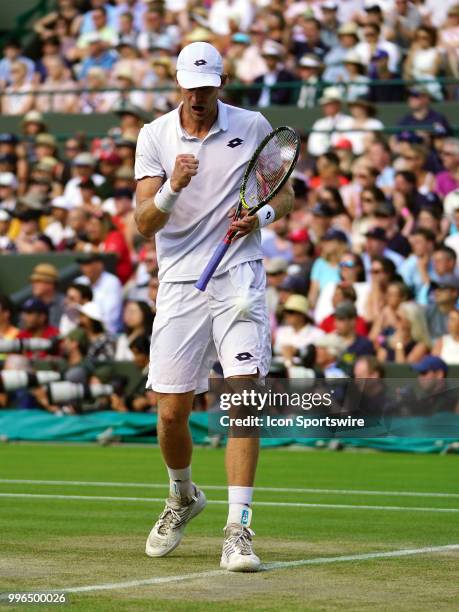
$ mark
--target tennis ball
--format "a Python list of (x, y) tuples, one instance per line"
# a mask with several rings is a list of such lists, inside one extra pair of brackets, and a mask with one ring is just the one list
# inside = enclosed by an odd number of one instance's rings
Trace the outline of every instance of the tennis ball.
[(242, 316), (247, 316), (250, 312), (253, 302), (253, 298), (247, 292), (238, 296), (235, 303), (236, 307), (237, 307), (239, 316), (244, 317)]

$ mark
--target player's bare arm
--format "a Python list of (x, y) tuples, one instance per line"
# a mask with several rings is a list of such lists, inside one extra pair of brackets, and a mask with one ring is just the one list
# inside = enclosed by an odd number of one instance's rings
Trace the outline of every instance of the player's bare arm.
[[(145, 238), (150, 238), (166, 224), (170, 215), (160, 210), (155, 204), (155, 197), (163, 183), (163, 177), (146, 177), (138, 181), (136, 191), (136, 202), (135, 219), (138, 230)], [(199, 162), (193, 155), (185, 154), (177, 155), (170, 181), (170, 185), (173, 192), (178, 193), (188, 185), (193, 177), (197, 174)]]
[[(292, 210), (294, 199), (294, 195), (293, 188), (289, 180), (284, 187), (280, 191), (270, 202), (270, 204), (275, 212), (275, 219), (276, 221), (286, 215)], [(259, 228), (259, 219), (257, 215), (249, 215), (247, 211), (243, 210), (241, 214), (241, 218), (232, 222), (230, 229), (232, 231), (238, 231), (235, 241), (243, 237)], [(231, 218), (234, 214), (234, 209), (228, 214)]]

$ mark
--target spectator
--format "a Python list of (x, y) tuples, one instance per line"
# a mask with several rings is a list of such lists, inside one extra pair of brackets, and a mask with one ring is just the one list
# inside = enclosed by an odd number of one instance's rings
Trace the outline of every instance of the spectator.
[(44, 232), (51, 240), (55, 248), (58, 248), (64, 241), (71, 240), (75, 237), (75, 232), (68, 226), (68, 214), (71, 209), (71, 207), (64, 196), (58, 196), (52, 199), (51, 204), (51, 219)]
[(77, 261), (80, 265), (83, 276), (78, 277), (76, 282), (89, 285), (93, 292), (93, 301), (97, 304), (101, 311), (101, 315), (105, 326), (110, 333), (116, 333), (119, 328), (121, 314), (122, 296), (121, 284), (118, 278), (105, 270), (104, 261), (103, 257), (100, 253), (95, 252), (77, 257)]
[(442, 60), (439, 49), (437, 47), (437, 33), (436, 29), (425, 25), (417, 29), (411, 46), (404, 65), (404, 78), (407, 80), (413, 80), (421, 82), (426, 81), (431, 81), (424, 86), (434, 100), (442, 100), (443, 96), (440, 85), (435, 80), (439, 73), (441, 68)]
[(412, 302), (403, 302), (397, 310), (396, 315), (395, 332), (383, 341), (377, 351), (377, 357), (382, 362), (388, 361), (399, 363), (408, 363), (412, 364), (417, 362), (425, 356), (429, 351), (431, 343), (423, 312), (419, 305)]
[(430, 336), (435, 340), (443, 336), (447, 333), (448, 318), (451, 312), (455, 309), (458, 304), (459, 294), (459, 279), (452, 275), (450, 275), (435, 283), (434, 284), (434, 303), (426, 306), (425, 314)]
[[(20, 331), (17, 335), (18, 339), (33, 338), (38, 338), (51, 339), (57, 337), (59, 332), (57, 328), (49, 324), (48, 307), (43, 301), (34, 297), (32, 297), (25, 301), (21, 308), (22, 313)], [(25, 353), (27, 358), (42, 359), (48, 357), (50, 353), (44, 350), (33, 352), (29, 351)]]
[(345, 56), (343, 61), (345, 70), (345, 73), (341, 81), (344, 85), (345, 98), (349, 102), (353, 101), (359, 98), (365, 98), (369, 92), (369, 86), (368, 88), (369, 79), (366, 75), (365, 66), (361, 60), (360, 56), (354, 51), (349, 51)]
[(339, 282), (339, 263), (348, 245), (348, 241), (346, 235), (342, 231), (330, 228), (322, 238), (321, 243), (321, 253), (314, 263), (311, 272), (311, 281), (310, 290), (308, 295), (311, 307), (314, 308), (321, 292), (328, 284)]
[(341, 136), (340, 132), (349, 130), (352, 126), (352, 118), (341, 113), (342, 103), (342, 95), (340, 89), (336, 87), (329, 87), (324, 90), (323, 95), (319, 101), (324, 117), (314, 122), (311, 131), (308, 142), (308, 152), (313, 156), (317, 157), (327, 152), (329, 148), (339, 140)]
[(87, 357), (90, 346), (89, 337), (82, 328), (76, 327), (66, 335), (62, 343), (62, 349), (66, 362), (67, 368), (64, 375), (65, 380), (76, 383), (87, 384), (94, 369), (93, 365)]
[(31, 82), (35, 68), (34, 63), (31, 59), (22, 55), (21, 50), (22, 52), (21, 44), (15, 40), (8, 40), (3, 48), (4, 57), (0, 62), (0, 82), (4, 88), (13, 82), (12, 73), (13, 65), (19, 62), (26, 67), (26, 81)]
[(397, 72), (392, 72), (389, 68), (389, 56), (388, 52), (382, 49), (378, 49), (371, 57), (370, 74), (372, 79), (371, 81), (369, 97), (372, 102), (379, 104), (383, 103), (400, 102), (403, 100), (403, 88), (391, 82), (401, 77)]
[(102, 313), (100, 308), (96, 302), (88, 302), (79, 307), (80, 316), (79, 319), (79, 324), (86, 334), (89, 340), (89, 345), (87, 355), (87, 359), (92, 363), (103, 361), (113, 361), (115, 353), (115, 344), (113, 338), (106, 333)]
[(348, 378), (348, 376), (338, 364), (339, 359), (341, 355), (346, 349), (346, 344), (343, 338), (334, 333), (326, 334), (316, 340), (314, 344), (316, 351), (315, 364), (320, 374), (327, 378), (333, 379), (342, 378)]
[(356, 329), (357, 327), (357, 311), (353, 302), (349, 301), (344, 301), (337, 306), (334, 314), (335, 320), (336, 334), (344, 340), (346, 347), (340, 359), (340, 363), (351, 373), (357, 359), (362, 356), (369, 355), (374, 355), (375, 351), (372, 343), (366, 336), (358, 333)]
[(18, 182), (16, 177), (13, 173), (9, 172), (4, 172), (0, 174), (0, 205), (1, 209), (5, 210), (11, 213), (16, 209), (16, 193), (18, 186)]
[(96, 160), (90, 153), (84, 152), (77, 155), (73, 160), (73, 178), (68, 181), (65, 187), (63, 194), (70, 206), (81, 206), (83, 201), (80, 187), (82, 182), (90, 179), (94, 182), (96, 186), (100, 186), (104, 181), (104, 177), (96, 172), (95, 171)]
[(432, 351), (433, 355), (440, 357), (447, 365), (459, 365), (459, 308), (454, 308), (448, 315), (447, 333), (439, 338), (435, 343)]
[(388, 239), (385, 231), (380, 227), (373, 227), (366, 232), (365, 235), (366, 239), (365, 250), (362, 257), (367, 275), (371, 278), (372, 270), (372, 263), (375, 258), (382, 257), (389, 259), (393, 262), (396, 267), (402, 266), (406, 263), (400, 254), (388, 248)]
[(405, 257), (409, 256), (411, 252), (411, 247), (407, 238), (400, 232), (397, 215), (395, 208), (391, 202), (384, 201), (379, 203), (375, 209), (374, 214), (374, 225), (383, 229), (385, 232), (387, 240), (387, 248)]
[(355, 379), (382, 379), (385, 377), (385, 373), (383, 365), (379, 362), (375, 356), (371, 355), (365, 355), (357, 359), (354, 365), (354, 370), (353, 375)]
[(15, 213), (15, 217), (20, 221), (20, 230), (14, 241), (18, 252), (21, 253), (29, 254), (34, 252), (35, 245), (40, 232), (39, 221), (41, 217), (41, 213), (40, 210), (26, 209)]
[(399, 122), (399, 126), (413, 130), (432, 127), (436, 124), (442, 125), (448, 133), (452, 132), (451, 127), (446, 117), (440, 113), (432, 109), (430, 105), (431, 101), (431, 95), (429, 90), (425, 87), (420, 85), (409, 89), (408, 94), (408, 105), (411, 112), (403, 117)]
[(324, 59), (326, 67), (323, 77), (325, 82), (336, 83), (340, 81), (346, 75), (343, 60), (347, 54), (354, 49), (359, 40), (357, 24), (350, 22), (340, 26), (337, 32), (338, 38), (338, 45), (331, 48), (326, 55)]
[(320, 328), (328, 333), (335, 330), (335, 318), (333, 312), (340, 303), (344, 301), (350, 301), (355, 304), (359, 313), (357, 320), (357, 332), (363, 335), (368, 335), (368, 328), (366, 322), (362, 316), (365, 312), (365, 308), (370, 287), (368, 283), (361, 280), (365, 278), (362, 260), (358, 255), (348, 252), (343, 255), (340, 262), (340, 274), (343, 280), (338, 283), (329, 283), (321, 293), (314, 313), (314, 317), (316, 321), (320, 322)]
[(410, 242), (413, 253), (403, 262), (398, 271), (407, 285), (413, 290), (416, 301), (425, 305), (426, 299), (424, 286), (430, 284), (430, 277), (433, 271), (433, 267), (431, 259), (435, 246), (435, 236), (431, 231), (424, 229), (417, 229), (410, 235)]
[(351, 141), (353, 151), (355, 155), (362, 155), (368, 148), (368, 131), (377, 132), (383, 129), (384, 125), (380, 120), (375, 118), (376, 113), (376, 109), (372, 103), (365, 97), (358, 97), (353, 99), (349, 100), (348, 105), (352, 119), (351, 127), (352, 131), (346, 132), (345, 137)]
[(298, 59), (305, 54), (313, 54), (323, 60), (329, 49), (322, 41), (321, 22), (313, 16), (304, 14), (301, 20), (298, 22), (297, 26), (301, 35), (292, 37), (292, 42), (291, 49), (295, 57)]
[(366, 308), (365, 319), (371, 323), (373, 323), (386, 303), (386, 294), (389, 284), (396, 279), (396, 267), (392, 260), (383, 257), (375, 257), (372, 262), (371, 269), (371, 275), (370, 279), (371, 283)]
[(426, 195), (434, 191), (435, 185), (435, 176), (427, 170), (426, 166), (428, 157), (428, 152), (425, 146), (416, 144), (407, 146), (406, 151), (403, 155), (404, 169), (412, 173), (416, 176), (417, 184), (417, 189), (420, 194)]
[(94, 9), (91, 14), (92, 22), (91, 30), (85, 33), (82, 33), (77, 42), (77, 47), (84, 52), (95, 40), (101, 41), (104, 45), (105, 48), (114, 46), (116, 44), (117, 36), (116, 28), (111, 27), (108, 23), (108, 16), (106, 8), (103, 5)]
[(112, 108), (116, 98), (116, 93), (111, 91), (103, 91), (109, 86), (107, 74), (103, 68), (98, 66), (92, 66), (87, 71), (86, 75), (87, 91), (83, 92), (80, 98), (80, 111), (84, 113), (92, 113), (96, 112), (101, 113), (107, 112)]
[(28, 113), (33, 107), (34, 103), (34, 99), (30, 82), (27, 77), (27, 65), (21, 61), (16, 61), (11, 64), (10, 72), (11, 84), (6, 87), (4, 95), (2, 97), (1, 109), (3, 115), (22, 115)]
[(444, 171), (437, 174), (435, 180), (435, 190), (438, 195), (443, 198), (456, 189), (459, 188), (459, 140), (455, 138), (448, 138), (444, 140), (440, 155), (444, 167)]
[[(0, 293), (0, 338), (3, 339), (13, 340), (18, 336), (20, 329), (13, 325), (14, 308), (13, 304), (8, 296)], [(4, 360), (6, 356), (2, 355), (0, 359)]]
[(320, 61), (316, 56), (310, 55), (304, 55), (300, 60), (298, 64), (298, 69), (299, 77), (302, 83), (298, 93), (297, 106), (300, 108), (314, 108), (317, 104), (318, 100), (321, 96), (322, 88), (320, 73), (322, 65)]
[(297, 97), (297, 91), (292, 87), (273, 87), (278, 83), (292, 83), (298, 80), (291, 72), (281, 67), (281, 62), (286, 50), (278, 43), (274, 41), (268, 40), (263, 44), (262, 50), (262, 54), (267, 66), (267, 72), (262, 76), (258, 77), (254, 80), (254, 84), (264, 86), (253, 90), (249, 97), (251, 105), (264, 108), (274, 104), (279, 105), (291, 104)]
[(58, 327), (64, 308), (64, 296), (57, 289), (58, 277), (59, 279), (58, 270), (54, 265), (46, 263), (42, 263), (35, 266), (30, 277), (30, 281), (33, 297), (39, 299), (47, 306), (49, 323), (52, 327)]
[(73, 282), (75, 283), (70, 284), (66, 291), (64, 301), (64, 308), (63, 313), (59, 322), (59, 331), (61, 336), (66, 336), (78, 326), (79, 320), (79, 307), (88, 302), (92, 301), (93, 295), (91, 288), (84, 284)]
[(134, 339), (140, 336), (151, 337), (153, 319), (154, 317), (151, 309), (147, 303), (142, 301), (129, 300), (125, 302), (123, 310), (123, 318), (124, 332), (118, 338), (116, 348), (115, 359), (121, 361), (133, 361), (133, 355), (130, 349), (130, 345)]
[(263, 231), (262, 242), (262, 250), (264, 257), (269, 259), (278, 258), (282, 258), (290, 263), (293, 258), (292, 244), (288, 239), (288, 221), (285, 217), (278, 220), (271, 225), (272, 230)]
[(304, 349), (308, 344), (314, 344), (317, 339), (325, 333), (315, 326), (309, 314), (309, 304), (307, 298), (302, 295), (291, 295), (285, 303), (283, 313), (285, 324), (280, 326), (277, 330), (275, 337), (274, 348), (274, 354), (281, 355), (285, 361), (287, 365), (291, 365), (292, 358), (297, 354), (300, 349)]
[(393, 73), (397, 71), (400, 55), (398, 48), (395, 44), (381, 37), (381, 27), (376, 23), (366, 23), (363, 28), (363, 40), (355, 46), (355, 52), (359, 55), (363, 63), (367, 66), (370, 62), (372, 57), (380, 50), (386, 51), (388, 55), (388, 64), (389, 70)]
[[(62, 59), (58, 57), (49, 57), (46, 62), (46, 67), (48, 75), (42, 84), (38, 87), (37, 94), (35, 98), (35, 108), (41, 112), (72, 113), (77, 112), (78, 108), (78, 97), (72, 92), (75, 88), (75, 83), (70, 77)], [(53, 94), (47, 93), (51, 91), (60, 92)]]
[(0, 253), (14, 252), (16, 249), (14, 242), (10, 239), (9, 235), (11, 223), (11, 215), (7, 210), (0, 208)]
[(148, 58), (153, 51), (159, 48), (169, 48), (174, 51), (177, 41), (173, 26), (166, 26), (162, 15), (160, 11), (154, 8), (150, 8), (144, 14), (142, 31), (139, 36), (137, 42), (138, 49), (145, 58)]
[(90, 70), (94, 68), (98, 68), (102, 70), (103, 74), (111, 70), (117, 59), (116, 55), (112, 50), (107, 49), (103, 39), (99, 33), (89, 33), (85, 40), (85, 47), (87, 44), (87, 55), (81, 64), (81, 68), (78, 76), (80, 80), (85, 79), (88, 75)]
[(391, 11), (386, 14), (385, 22), (388, 30), (388, 38), (392, 41), (403, 51), (407, 49), (415, 37), (419, 27), (422, 22), (422, 16), (417, 6), (408, 0), (395, 0), (394, 11)]

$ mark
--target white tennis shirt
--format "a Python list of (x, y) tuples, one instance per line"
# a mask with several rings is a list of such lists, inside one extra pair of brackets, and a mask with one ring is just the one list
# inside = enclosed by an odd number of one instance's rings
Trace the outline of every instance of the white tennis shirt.
[[(198, 173), (180, 193), (166, 225), (155, 235), (159, 268), (159, 280), (167, 282), (196, 281), (228, 229), (230, 221), (227, 216), (229, 210), (237, 205), (240, 187), (246, 166), (253, 153), (262, 140), (272, 129), (268, 121), (259, 113), (231, 106), (218, 101), (218, 118), (203, 141), (187, 134), (181, 125), (180, 116), (180, 107), (146, 125), (141, 129), (137, 144), (135, 168), (135, 176), (137, 180), (147, 177), (170, 177), (174, 168), (176, 156), (180, 154), (192, 154), (199, 159)], [(260, 231), (255, 231), (232, 245), (216, 272), (221, 273), (238, 264), (263, 258), (260, 246)]]

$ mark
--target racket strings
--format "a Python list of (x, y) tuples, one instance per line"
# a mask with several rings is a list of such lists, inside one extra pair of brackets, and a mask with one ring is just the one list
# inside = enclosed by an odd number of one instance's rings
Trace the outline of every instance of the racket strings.
[(296, 134), (291, 130), (285, 129), (274, 134), (272, 138), (268, 140), (254, 161), (248, 173), (245, 188), (245, 201), (249, 208), (253, 208), (257, 206), (262, 202), (268, 200), (272, 194), (276, 192), (279, 186), (290, 171), (292, 166), (296, 160), (298, 144), (298, 140)]

